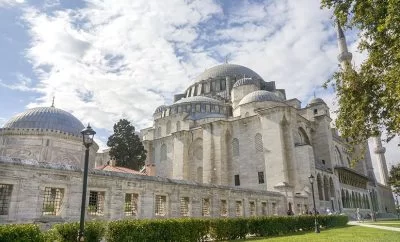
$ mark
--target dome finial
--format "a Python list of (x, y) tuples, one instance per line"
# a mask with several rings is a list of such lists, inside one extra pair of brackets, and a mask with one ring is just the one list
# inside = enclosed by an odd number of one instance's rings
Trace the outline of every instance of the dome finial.
[(52, 103), (51, 107), (55, 108), (54, 107), (54, 105), (55, 97), (54, 95), (52, 99)]

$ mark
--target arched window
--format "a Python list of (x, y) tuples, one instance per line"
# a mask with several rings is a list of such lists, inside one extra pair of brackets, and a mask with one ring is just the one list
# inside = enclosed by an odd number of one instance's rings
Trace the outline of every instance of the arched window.
[(167, 135), (171, 133), (171, 122), (169, 119), (166, 125), (166, 133)]
[(258, 132), (255, 136), (255, 148), (257, 152), (263, 152), (263, 144), (262, 135), (259, 133)]
[(167, 159), (167, 146), (164, 144), (162, 144), (160, 150), (160, 161), (166, 161)]
[(180, 131), (181, 130), (181, 126), (180, 121), (177, 121), (176, 126), (176, 131)]
[(240, 156), (239, 143), (238, 139), (236, 138), (235, 137), (232, 141), (232, 153), (233, 157), (238, 157)]
[(160, 138), (161, 136), (161, 127), (158, 127), (157, 130), (157, 137)]
[(327, 176), (324, 176), (324, 191), (325, 201), (329, 201), (330, 200), (329, 187), (329, 182)]
[(324, 200), (323, 193), (323, 186), (321, 177), (318, 173), (317, 178), (317, 183), (319, 198), (320, 201)]

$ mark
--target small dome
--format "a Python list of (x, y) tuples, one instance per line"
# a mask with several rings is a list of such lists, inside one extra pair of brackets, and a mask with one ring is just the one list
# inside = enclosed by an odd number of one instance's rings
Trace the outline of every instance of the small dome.
[(183, 98), (175, 102), (174, 104), (186, 103), (201, 102), (213, 103), (217, 104), (221, 104), (221, 101), (211, 98), (203, 96), (195, 96), (191, 97)]
[(27, 110), (11, 118), (8, 122), (4, 124), (3, 128), (15, 128), (38, 129), (44, 129), (55, 130), (64, 132), (80, 136), (80, 132), (84, 129), (84, 125), (75, 117), (71, 114), (63, 110), (53, 107), (40, 107)]
[(210, 78), (223, 77), (229, 76), (231, 77), (242, 78), (246, 77), (258, 79), (262, 79), (257, 73), (250, 69), (244, 66), (233, 64), (224, 63), (213, 67), (206, 70), (195, 79), (196, 82), (203, 80), (206, 80)]
[(260, 91), (255, 91), (246, 95), (239, 103), (239, 105), (241, 105), (253, 102), (273, 101), (284, 101), (284, 99), (271, 92), (263, 90), (258, 90)]
[(167, 107), (166, 105), (162, 105), (158, 107), (157, 107), (154, 113), (159, 113), (164, 111)]
[(233, 86), (233, 88), (245, 85), (256, 85), (256, 86), (258, 85), (258, 81), (252, 78), (246, 78), (248, 77), (240, 79), (238, 81), (237, 80)]
[(318, 104), (326, 104), (323, 99), (319, 98), (315, 98), (311, 100), (309, 104), (309, 105)]

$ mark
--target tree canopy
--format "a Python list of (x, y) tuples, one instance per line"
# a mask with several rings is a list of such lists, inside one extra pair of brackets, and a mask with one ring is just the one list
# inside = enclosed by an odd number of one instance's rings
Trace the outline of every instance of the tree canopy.
[(397, 194), (398, 195), (400, 195), (400, 164), (395, 165), (397, 166), (392, 166), (392, 167), (389, 173), (389, 183), (392, 187), (393, 188), (393, 192)]
[(376, 136), (381, 131), (386, 131), (388, 141), (400, 132), (400, 9), (400, 0), (321, 0), (321, 8), (333, 9), (334, 16), (342, 27), (349, 28), (356, 28), (360, 30), (359, 36), (361, 40), (357, 48), (361, 51), (366, 51), (368, 56), (358, 69), (351, 68), (341, 69), (333, 75), (332, 81), (336, 87), (339, 107), (337, 111), (338, 116), (336, 122), (336, 126), (344, 137), (350, 138), (356, 142), (360, 142), (372, 136)]
[(129, 121), (125, 119), (120, 119), (113, 127), (114, 133), (108, 139), (107, 145), (111, 148), (109, 152), (110, 158), (115, 160), (117, 166), (127, 167), (131, 169), (138, 170), (143, 166), (147, 151), (145, 150), (139, 136), (135, 132), (135, 128)]

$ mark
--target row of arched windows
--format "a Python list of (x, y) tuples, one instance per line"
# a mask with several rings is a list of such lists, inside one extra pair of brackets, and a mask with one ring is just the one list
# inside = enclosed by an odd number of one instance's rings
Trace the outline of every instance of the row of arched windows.
[(344, 208), (355, 208), (370, 209), (370, 203), (367, 194), (360, 194), (362, 193), (352, 191), (350, 192), (346, 189), (342, 189), (341, 191), (342, 199), (342, 203)]
[(322, 177), (319, 173), (317, 176), (317, 186), (318, 190), (319, 200), (324, 201), (322, 200), (329, 201), (330, 201), (332, 197), (335, 197), (335, 190), (333, 180), (332, 178), (325, 175)]
[[(263, 144), (262, 135), (259, 133), (257, 133), (254, 137), (254, 143), (256, 152), (262, 152), (263, 150)], [(233, 138), (235, 139), (232, 139), (232, 156), (235, 157), (239, 157), (240, 155), (240, 148), (239, 141), (237, 138)]]
[[(171, 132), (171, 121), (169, 120), (166, 125), (166, 135), (169, 135)], [(158, 138), (162, 137), (162, 128), (160, 127), (159, 126), (156, 130), (157, 134), (156, 132), (156, 137)], [(175, 126), (176, 128), (176, 132), (181, 130), (181, 125), (180, 121), (177, 121)]]

